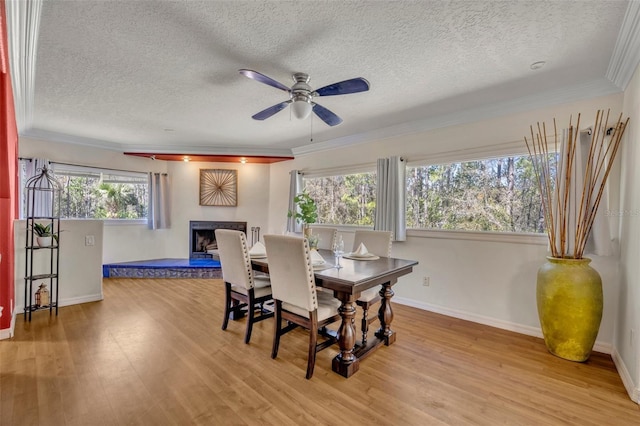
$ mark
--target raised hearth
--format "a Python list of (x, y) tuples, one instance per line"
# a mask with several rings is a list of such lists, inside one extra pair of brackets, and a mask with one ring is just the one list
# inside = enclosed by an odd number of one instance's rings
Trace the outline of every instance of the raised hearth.
[(215, 229), (228, 229), (241, 231), (246, 234), (247, 228), (247, 222), (217, 221), (190, 221), (189, 238), (189, 245), (190, 249), (189, 256), (190, 259), (197, 258), (209, 258), (213, 256), (208, 251), (217, 249), (215, 234)]
[(164, 259), (157, 259), (126, 262), (107, 264), (103, 265), (103, 278), (197, 278), (218, 279), (222, 277), (219, 260), (203, 258), (197, 259), (176, 259), (166, 258)]

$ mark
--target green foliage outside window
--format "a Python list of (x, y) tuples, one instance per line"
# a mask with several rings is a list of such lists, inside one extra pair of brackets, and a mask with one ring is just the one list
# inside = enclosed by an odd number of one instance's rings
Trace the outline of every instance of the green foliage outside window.
[[(543, 213), (532, 164), (528, 156), (506, 157), (457, 163), (407, 168), (407, 181), (406, 228), (456, 230), (545, 233)], [(317, 178), (305, 178), (305, 190), (315, 200), (318, 207), (318, 223), (373, 226), (376, 198), (376, 174), (372, 172)]]
[(146, 178), (133, 179), (124, 177), (120, 182), (112, 177), (108, 182), (100, 176), (81, 176), (70, 174), (56, 173), (56, 177), (62, 186), (61, 197), (61, 217), (70, 218), (117, 219), (144, 219), (147, 215), (148, 183)]
[(317, 178), (305, 178), (305, 190), (316, 202), (318, 210), (318, 223), (372, 226), (375, 208), (375, 194), (376, 174), (373, 172)]
[(536, 182), (531, 162), (528, 157), (520, 156), (468, 162), (408, 168), (407, 173), (407, 228), (447, 229), (481, 231), (524, 232), (543, 233), (544, 229), (542, 210)]

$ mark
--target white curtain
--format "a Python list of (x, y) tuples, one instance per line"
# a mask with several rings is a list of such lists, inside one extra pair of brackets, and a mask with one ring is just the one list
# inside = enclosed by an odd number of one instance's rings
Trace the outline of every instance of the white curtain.
[[(295, 212), (297, 208), (296, 204), (294, 200), (295, 196), (302, 192), (303, 188), (303, 177), (302, 173), (298, 170), (292, 170), (290, 173), (290, 185), (289, 196), (288, 211)], [(294, 217), (288, 217), (287, 221), (286, 232), (302, 233), (302, 224), (298, 223)]]
[(36, 59), (38, 47), (43, 0), (17, 1), (5, 1), (9, 50), (9, 57), (17, 126), (20, 134), (32, 126), (34, 105), (34, 96), (36, 73)]
[(170, 228), (171, 223), (170, 218), (169, 182), (167, 173), (149, 173), (149, 200), (148, 227), (151, 229), (165, 229)]
[[(52, 210), (53, 205), (52, 200), (53, 191), (26, 191), (29, 198), (27, 201), (30, 207), (28, 214), (37, 217), (48, 217), (53, 216), (54, 212)], [(46, 178), (38, 179), (37, 181), (33, 180), (40, 176), (45, 169), (49, 170), (49, 175), (51, 178), (52, 166), (48, 159), (38, 158), (32, 158), (26, 165), (26, 184), (28, 189), (34, 185), (42, 189), (53, 189)]]
[[(589, 173), (593, 176), (597, 175), (595, 170), (587, 171), (587, 165), (592, 137), (590, 131), (581, 131), (578, 138), (578, 142), (575, 146), (575, 150), (573, 173), (570, 179), (571, 185), (566, 220), (568, 232), (566, 253), (573, 254), (575, 249), (575, 241), (573, 237), (576, 233), (577, 222), (585, 181), (585, 176)], [(614, 251), (608, 222), (604, 212), (608, 209), (608, 193), (606, 186), (585, 247), (585, 254), (589, 253), (600, 256), (607, 256), (612, 255)], [(567, 141), (569, 134), (568, 129), (564, 129), (559, 157), (564, 163), (560, 170), (566, 171), (567, 151), (569, 145)], [(560, 241), (560, 229), (563, 218), (558, 201), (554, 200), (554, 215), (556, 234), (556, 241)], [(564, 191), (566, 176), (561, 175), (558, 181), (560, 185), (560, 194)], [(601, 177), (596, 183), (595, 187), (600, 187), (602, 180)], [(593, 206), (593, 201), (587, 204), (589, 209)]]
[(377, 177), (376, 204), (374, 226), (375, 230), (391, 231), (393, 233), (394, 241), (406, 241), (406, 223), (405, 219), (406, 209), (406, 169), (404, 161), (401, 157), (393, 156), (389, 158), (378, 159), (377, 164)]

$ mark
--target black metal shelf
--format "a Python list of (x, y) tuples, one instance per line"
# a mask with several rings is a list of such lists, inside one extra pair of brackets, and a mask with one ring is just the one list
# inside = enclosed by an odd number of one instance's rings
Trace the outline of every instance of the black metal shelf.
[(30, 280), (40, 280), (53, 278), (57, 278), (57, 274), (51, 273), (49, 274), (41, 274), (30, 276), (25, 277), (25, 279)]
[(25, 307), (25, 311), (28, 312), (33, 312), (47, 310), (57, 309), (57, 303), (51, 303), (53, 304), (41, 306), (33, 305)]
[[(25, 268), (24, 309), (25, 321), (31, 321), (32, 312), (47, 310), (58, 314), (58, 290), (60, 219), (60, 187), (52, 174), (46, 167), (38, 169), (38, 173), (27, 181), (26, 188), (26, 203)], [(37, 244), (36, 225), (43, 225), (52, 237), (52, 244), (47, 246), (41, 246)], [(34, 261), (34, 253), (42, 252), (36, 255), (38, 261)], [(41, 288), (34, 293), (34, 285)], [(46, 301), (46, 305), (39, 305), (41, 300)], [(43, 295), (45, 290), (48, 294), (48, 299)], [(49, 265), (44, 266), (46, 257)]]

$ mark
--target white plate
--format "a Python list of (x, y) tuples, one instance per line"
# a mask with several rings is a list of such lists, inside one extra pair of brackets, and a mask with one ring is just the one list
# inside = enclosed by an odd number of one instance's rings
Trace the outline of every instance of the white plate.
[(355, 260), (376, 260), (380, 258), (379, 256), (375, 255), (369, 255), (363, 256), (355, 255), (351, 253), (343, 255), (344, 258)]

